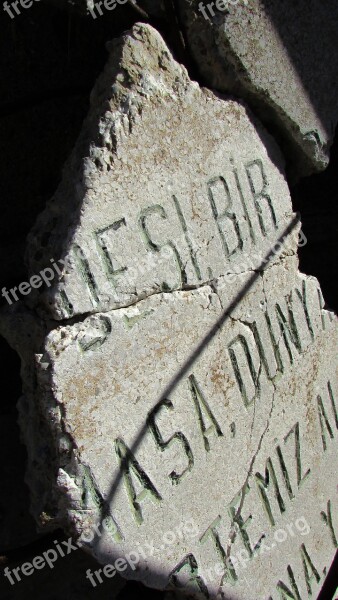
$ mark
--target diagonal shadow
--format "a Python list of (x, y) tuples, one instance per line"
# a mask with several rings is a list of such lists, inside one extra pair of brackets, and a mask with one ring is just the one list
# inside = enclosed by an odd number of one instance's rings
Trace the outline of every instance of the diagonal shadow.
[[(263, 64), (262, 69), (252, 78), (251, 68), (246, 66), (235, 49), (226, 44), (227, 51), (223, 54), (215, 37), (214, 22), (222, 28), (227, 26), (226, 9), (217, 7), (217, 3), (200, 2), (196, 0), (172, 0), (177, 8), (183, 32), (187, 41), (186, 50), (198, 76), (197, 80), (226, 94), (234, 94), (236, 99), (246, 102), (278, 142), (287, 160), (287, 174), (292, 182), (310, 174), (324, 169), (329, 149), (332, 143), (338, 116), (337, 94), (338, 53), (333, 46), (338, 34), (338, 3), (332, 0), (246, 0), (244, 8), (242, 0), (230, 0), (233, 9), (248, 18), (248, 38), (247, 55), (255, 55), (256, 49), (261, 56), (258, 60)], [(260, 12), (265, 14), (270, 22), (267, 33), (267, 45), (263, 41), (265, 28), (257, 35), (254, 23)], [(278, 59), (276, 69), (269, 57), (269, 53)], [(199, 11), (204, 6), (206, 17)], [(195, 17), (189, 17), (191, 7)], [(257, 14), (252, 21), (251, 13)], [(200, 45), (198, 52), (194, 44)]]
[(332, 110), (337, 104), (337, 89), (335, 85), (338, 71), (338, 54), (332, 47), (332, 43), (337, 37), (338, 3), (327, 0), (300, 0), (289, 2), (277, 2), (273, 0), (261, 0), (265, 10), (288, 55), (289, 59), (310, 102), (327, 135), (334, 136), (334, 125), (331, 120)]
[[(202, 340), (196, 347), (177, 373), (167, 385), (159, 397), (155, 404), (167, 399), (169, 395), (173, 392), (179, 383), (187, 374), (196, 361), (200, 358), (209, 345), (228, 320), (235, 309), (251, 289), (260, 276), (262, 271), (270, 264), (272, 259), (276, 255), (272, 249), (268, 251), (257, 270), (253, 273), (237, 295), (229, 304)], [(122, 466), (112, 483), (107, 497), (103, 499), (101, 494), (96, 489), (101, 501), (101, 512), (99, 522), (97, 526), (100, 533), (102, 532), (104, 519), (109, 516), (113, 517), (110, 511), (110, 506), (118, 487), (121, 482), (123, 475), (123, 461)], [(282, 242), (296, 227), (299, 222), (299, 216), (296, 215), (274, 243)], [(135, 439), (130, 449), (133, 454), (136, 452), (144, 436), (149, 431), (146, 422)], [(100, 547), (101, 536), (96, 532), (93, 542), (93, 546)], [(231, 596), (228, 596), (228, 600), (231, 600)]]

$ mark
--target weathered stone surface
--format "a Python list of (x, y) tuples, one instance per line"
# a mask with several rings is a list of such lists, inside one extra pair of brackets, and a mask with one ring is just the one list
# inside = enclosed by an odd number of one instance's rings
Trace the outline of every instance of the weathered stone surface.
[[(259, 262), (293, 218), (287, 185), (281, 174), (282, 158), (273, 141), (244, 106), (233, 100), (224, 101), (190, 81), (185, 69), (173, 61), (160, 36), (148, 26), (136, 26), (132, 34), (113, 44), (114, 51), (92, 94), (92, 107), (76, 148), (65, 170), (63, 182), (29, 236), (28, 259), (32, 275), (49, 267), (51, 280), (45, 292), (37, 293), (38, 303), (55, 319), (62, 319), (93, 311), (107, 310), (129, 305), (147, 296), (169, 290), (198, 287), (228, 272), (247, 270), (246, 255), (251, 254), (250, 264)], [(58, 277), (53, 261), (65, 262), (62, 278)], [(286, 254), (294, 255), (295, 249), (289, 244)], [(34, 305), (32, 293), (28, 299)]]
[[(336, 375), (333, 363), (328, 365), (326, 357), (333, 356), (337, 337), (337, 325), (320, 307), (317, 281), (295, 275), (295, 259), (287, 259), (282, 265), (269, 268), (182, 377), (182, 367), (213, 326), (240, 285), (232, 285), (232, 292), (219, 280), (214, 292), (208, 285), (198, 290), (158, 294), (131, 307), (89, 317), (82, 323), (52, 330), (37, 357), (38, 390), (30, 402), (39, 408), (52, 428), (60, 467), (56, 486), (59, 497), (60, 518), (66, 515), (78, 536), (104, 518), (106, 533), (95, 537), (90, 551), (103, 563), (114, 563), (117, 557), (144, 553), (134, 571), (128, 568), (123, 574), (159, 588), (181, 580), (185, 571), (193, 578), (187, 591), (206, 584), (213, 598), (219, 589), (235, 598), (278, 597), (279, 580), (290, 587), (293, 575), (301, 596), (306, 593), (306, 576), (301, 558), (309, 556), (317, 570), (319, 582), (310, 584), (315, 595), (334, 554), (334, 533), (337, 529), (336, 492)], [(222, 548), (234, 558), (233, 583), (221, 571)], [(264, 548), (249, 560), (248, 555), (264, 534)], [(329, 509), (333, 520), (332, 532), (321, 515)], [(124, 472), (120, 465), (127, 447), (131, 450)], [(283, 314), (290, 329), (280, 330)], [(221, 548), (216, 549), (214, 532), (218, 532)], [(174, 379), (178, 383), (166, 394), (165, 389)], [(102, 322), (111, 333), (102, 337)]]
[(210, 11), (207, 5), (196, 0), (179, 0), (190, 47), (201, 73), (209, 85), (223, 92), (230, 92), (247, 99), (258, 114), (284, 141), (287, 154), (298, 160), (298, 175), (325, 168), (327, 164), (338, 116), (336, 73), (338, 69), (337, 56), (331, 51), (338, 32), (338, 6), (328, 0), (322, 2), (303, 0), (298, 1), (258, 0), (218, 2), (217, 6), (226, 6), (226, 10), (218, 10), (213, 2)]
[(63, 259), (66, 271), (44, 292), (28, 299), (34, 311), (17, 306), (2, 318), (2, 331), (21, 354), (25, 396), (21, 403), (21, 421), (29, 452), (34, 514), (53, 524), (67, 524), (75, 536), (88, 536), (87, 549), (102, 563), (115, 564), (118, 557), (125, 557), (122, 575), (160, 589), (172, 588), (194, 596), (242, 599), (316, 595), (334, 555), (337, 533), (336, 489), (337, 383), (334, 350), (338, 335), (336, 317), (325, 310), (317, 280), (298, 273), (296, 225), (279, 150), (250, 112), (237, 101), (219, 98), (189, 80), (186, 71), (173, 60), (159, 35), (150, 26), (138, 25), (113, 45), (110, 60), (92, 95), (92, 107), (80, 139), (65, 170), (63, 182), (30, 236), (28, 255), (32, 273)]
[[(321, 577), (334, 553), (329, 528), (320, 517), (328, 502), (335, 503), (335, 430), (336, 372), (322, 357), (333, 356), (338, 331), (319, 307), (317, 282), (294, 275), (294, 261), (288, 260), (281, 266), (271, 268), (234, 311), (229, 322), (219, 332), (183, 377), (178, 377), (182, 366), (214, 324), (231, 298), (228, 288), (216, 293), (208, 286), (196, 291), (157, 295), (133, 307), (90, 317), (83, 323), (55, 330), (48, 336), (43, 353), (39, 358), (40, 403), (54, 429), (60, 458), (71, 445), (70, 461), (59, 472), (57, 486), (64, 497), (63, 508), (78, 533), (98, 521), (103, 510), (101, 498), (109, 499), (111, 532), (94, 541), (92, 551), (101, 562), (112, 563), (115, 559), (153, 543), (156, 551), (138, 564), (136, 572), (128, 571), (126, 576), (137, 577), (150, 586), (165, 587), (172, 571), (190, 552), (196, 558), (200, 574), (215, 595), (219, 585), (225, 592), (231, 582), (223, 581), (215, 567), (221, 560), (209, 529), (213, 523), (223, 545), (235, 558), (242, 549), (253, 548), (264, 533), (267, 547), (272, 548), (277, 530), (293, 524), (295, 536), (289, 535), (269, 557), (269, 571), (265, 567), (266, 556), (256, 556), (238, 572), (233, 597), (246, 598), (253, 589), (256, 597), (274, 596), (279, 579), (288, 582), (286, 568), (291, 565), (301, 594), (306, 590), (300, 547), (303, 542)], [(127, 448), (132, 449), (134, 458), (129, 457), (128, 468), (119, 480), (120, 460)], [(311, 532), (305, 539), (294, 527), (300, 517), (309, 524)], [(243, 529), (233, 531), (234, 539), (231, 545), (231, 503)], [(281, 334), (278, 321), (283, 313), (290, 326), (291, 334)], [(273, 349), (266, 317), (271, 318), (271, 326), (279, 351)], [(271, 475), (265, 498), (263, 480), (266, 467)], [(167, 385), (178, 376), (177, 386), (163, 398)], [(246, 491), (242, 509), (237, 513), (241, 489)], [(195, 536), (183, 527), (192, 517)], [(248, 519), (253, 518), (246, 536), (242, 520)], [(112, 333), (102, 338), (102, 323)], [(184, 537), (178, 541), (177, 529), (183, 528)], [(291, 303), (291, 317), (287, 315), (288, 298)], [(296, 323), (292, 329), (292, 313)]]

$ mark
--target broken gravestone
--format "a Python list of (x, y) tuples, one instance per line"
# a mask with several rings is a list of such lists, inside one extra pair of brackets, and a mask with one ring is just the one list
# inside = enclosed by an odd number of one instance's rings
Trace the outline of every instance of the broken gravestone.
[(297, 161), (297, 175), (303, 175), (326, 167), (338, 117), (337, 56), (331, 51), (338, 34), (338, 5), (329, 1), (305, 0), (281, 2), (277, 0), (219, 0), (210, 3), (197, 0), (180, 0), (181, 14), (190, 49), (195, 59), (200, 72), (211, 87), (224, 92), (230, 92), (246, 99), (255, 111), (284, 144), (287, 157)]
[(318, 593), (335, 553), (338, 528), (336, 502), (337, 377), (334, 350), (337, 339), (337, 320), (325, 307), (317, 280), (298, 273), (297, 248), (299, 225), (292, 209), (280, 151), (243, 103), (218, 97), (190, 81), (184, 68), (175, 63), (159, 34), (149, 26), (138, 25), (110, 46), (110, 59), (92, 94), (91, 109), (60, 186), (30, 235), (27, 255), (32, 276), (26, 306), (13, 305), (1, 319), (2, 332), (21, 355), (24, 396), (20, 403), (21, 425), (30, 456), (29, 473), (34, 514), (52, 527), (62, 523), (104, 567), (86, 574), (94, 587), (117, 572), (150, 586), (204, 598), (304, 598)]

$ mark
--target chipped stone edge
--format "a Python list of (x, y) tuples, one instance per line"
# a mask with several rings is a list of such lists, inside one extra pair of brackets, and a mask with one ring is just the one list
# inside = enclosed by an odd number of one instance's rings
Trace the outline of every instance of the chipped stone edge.
[[(218, 15), (209, 22), (196, 14), (196, 4), (190, 0), (180, 0), (180, 11), (182, 20), (188, 32), (187, 36), (189, 44), (201, 59), (202, 66), (207, 59), (211, 69), (201, 67), (200, 71), (203, 76), (213, 88), (227, 94), (232, 94), (246, 102), (262, 121), (265, 127), (277, 137), (276, 141), (284, 150), (284, 154), (289, 154), (289, 167), (291, 179), (297, 179), (323, 170), (328, 166), (329, 158), (329, 151), (334, 139), (326, 141), (321, 139), (317, 131), (302, 132), (298, 124), (269, 95), (269, 100), (264, 89), (256, 86), (240, 58), (235, 53), (221, 28), (224, 23), (224, 15)], [(201, 32), (198, 39), (208, 40), (204, 44), (204, 52), (200, 54), (198, 45), (193, 41), (196, 33), (194, 25), (198, 22)], [(296, 161), (298, 166), (292, 168), (292, 161)], [(212, 30), (217, 27), (217, 36)]]
[[(198, 84), (190, 81), (186, 68), (175, 61), (160, 34), (150, 25), (138, 23), (121, 37), (107, 44), (110, 53), (105, 68), (94, 86), (90, 99), (90, 110), (83, 124), (79, 137), (71, 154), (64, 167), (62, 180), (53, 197), (48, 201), (44, 210), (38, 217), (27, 238), (27, 247), (25, 259), (29, 272), (36, 273), (42, 271), (54, 257), (64, 258), (64, 248), (70, 245), (87, 193), (93, 186), (93, 182), (101, 173), (113, 169), (114, 156), (121, 140), (130, 134), (136, 121), (141, 117), (145, 97), (151, 98), (154, 94), (164, 99), (169, 96), (179, 97), (184, 95), (189, 87), (199, 88)], [(140, 67), (133, 67), (133, 61), (127, 59), (133, 56), (133, 46), (142, 43), (142, 53), (150, 63), (156, 60), (156, 67), (160, 67), (159, 76), (156, 81), (150, 80), (144, 73), (140, 77)], [(39, 305), (39, 293), (33, 290), (26, 302), (34, 310), (38, 305), (43, 316), (49, 316), (47, 307)], [(53, 318), (63, 319), (60, 315), (52, 314)]]

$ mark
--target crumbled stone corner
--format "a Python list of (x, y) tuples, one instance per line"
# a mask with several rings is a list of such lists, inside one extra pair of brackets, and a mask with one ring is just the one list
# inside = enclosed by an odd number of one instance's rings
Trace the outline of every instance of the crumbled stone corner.
[[(136, 120), (141, 120), (143, 107), (146, 102), (153, 102), (153, 97), (160, 98), (164, 102), (169, 98), (174, 99), (184, 96), (188, 89), (199, 90), (199, 84), (190, 81), (186, 68), (174, 61), (168, 48), (160, 34), (150, 25), (139, 23), (119, 38), (107, 44), (109, 55), (105, 68), (95, 84), (91, 94), (90, 109), (74, 148), (63, 169), (63, 178), (57, 190), (37, 219), (27, 238), (26, 259), (30, 272), (37, 273), (47, 266), (51, 258), (64, 257), (64, 248), (71, 242), (76, 224), (77, 215), (87, 200), (87, 195), (95, 186), (95, 181), (113, 168), (114, 158), (125, 138), (130, 135)], [(33, 290), (27, 300), (30, 307), (34, 310), (39, 303), (39, 294), (37, 290)], [(40, 315), (44, 318), (48, 313), (48, 303), (51, 299), (45, 299), (39, 306)], [(66, 318), (60, 307), (58, 319)], [(41, 237), (42, 232), (45, 240), (42, 253)], [(156, 79), (148, 74), (156, 71)]]

